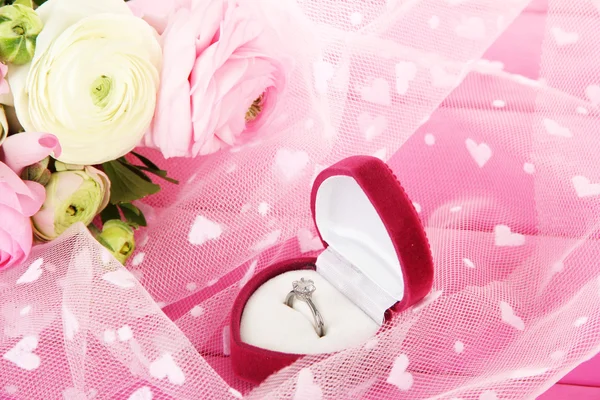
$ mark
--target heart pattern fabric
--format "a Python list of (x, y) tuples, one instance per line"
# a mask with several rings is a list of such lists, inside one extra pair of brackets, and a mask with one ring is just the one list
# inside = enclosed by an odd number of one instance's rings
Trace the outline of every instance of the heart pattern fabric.
[(477, 143), (471, 139), (466, 139), (466, 145), (467, 149), (472, 157), (480, 168), (482, 168), (485, 166), (492, 156), (492, 151), (490, 147), (485, 143)]
[(362, 99), (368, 102), (377, 104), (385, 106), (391, 106), (391, 99), (389, 83), (385, 79), (379, 78), (373, 78), (369, 83), (360, 90)]
[(293, 181), (295, 179), (300, 176), (307, 166), (309, 162), (309, 157), (307, 153), (301, 150), (297, 151), (283, 148), (279, 150), (276, 155), (276, 159), (275, 163), (278, 170), (287, 182)]
[(183, 385), (185, 382), (185, 375), (174, 359), (171, 353), (165, 353), (150, 364), (149, 369), (150, 375), (155, 378), (161, 380), (167, 378), (169, 382), (175, 385)]
[(311, 252), (321, 250), (323, 249), (323, 244), (319, 236), (314, 234), (309, 230), (305, 228), (301, 228), (298, 232), (298, 241), (300, 248), (301, 253), (305, 254)]
[(316, 400), (323, 400), (323, 391), (319, 386), (314, 380), (314, 376), (311, 370), (306, 367), (299, 372), (296, 387), (294, 394), (293, 400), (303, 400), (307, 399)]
[(199, 214), (196, 218), (193, 224), (189, 233), (188, 238), (189, 242), (194, 245), (202, 245), (209, 241), (218, 239), (222, 235), (223, 231), (223, 227), (219, 224)]
[(125, 269), (118, 269), (118, 270), (105, 273), (102, 277), (103, 280), (111, 284), (124, 289), (129, 289), (135, 287), (136, 283), (136, 278), (130, 272)]
[(396, 386), (400, 391), (406, 391), (410, 390), (413, 385), (414, 381), (413, 375), (409, 372), (407, 370), (409, 363), (409, 359), (405, 354), (401, 354), (401, 355), (397, 357), (386, 381), (391, 384)]
[(38, 258), (30, 264), (24, 274), (19, 277), (16, 283), (18, 285), (24, 284), (31, 283), (36, 281), (42, 276), (43, 272), (42, 266), (44, 261), (43, 258)]
[(572, 138), (573, 136), (572, 132), (568, 127), (564, 127), (554, 120), (547, 118), (546, 117), (543, 121), (544, 126), (548, 134), (558, 137), (567, 138)]
[(40, 357), (34, 353), (38, 346), (38, 337), (30, 335), (22, 338), (16, 345), (3, 355), (3, 359), (10, 361), (18, 367), (25, 370), (30, 371), (37, 369), (41, 363)]
[(408, 91), (411, 82), (416, 78), (418, 69), (415, 63), (411, 62), (401, 62), (395, 65), (396, 83), (396, 87), (397, 93), (401, 95), (405, 95)]
[(573, 185), (575, 188), (578, 197), (582, 198), (587, 197), (591, 197), (600, 195), (600, 183), (591, 183), (589, 179), (583, 176), (575, 176), (572, 180)]
[(138, 389), (129, 396), (127, 400), (152, 400), (153, 398), (153, 394), (151, 388), (147, 386), (144, 386)]
[(503, 322), (509, 325), (518, 330), (523, 331), (525, 327), (524, 321), (518, 316), (515, 313), (511, 305), (506, 302), (502, 301), (500, 305), (501, 318)]
[(557, 43), (559, 47), (575, 44), (579, 39), (579, 34), (576, 32), (568, 32), (559, 27), (553, 27), (551, 30), (553, 36)]
[(387, 119), (383, 116), (379, 115), (373, 116), (368, 113), (361, 113), (358, 118), (359, 127), (363, 133), (367, 141), (371, 141), (375, 138), (379, 137), (383, 133), (387, 127)]
[(513, 247), (517, 246), (521, 246), (525, 244), (525, 236), (521, 234), (515, 233), (512, 232), (510, 227), (503, 225), (499, 225), (494, 228), (495, 238), (495, 245), (501, 247), (506, 246)]

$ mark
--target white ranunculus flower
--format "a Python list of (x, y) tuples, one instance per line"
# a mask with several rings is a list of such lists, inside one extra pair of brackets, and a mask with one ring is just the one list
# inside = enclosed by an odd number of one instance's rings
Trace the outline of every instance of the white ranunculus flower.
[(157, 32), (140, 18), (135, 18), (123, 0), (49, 0), (37, 10), (45, 26), (38, 39), (32, 63), (22, 66), (10, 66), (8, 76), (18, 117), (25, 130), (51, 133), (58, 137), (62, 148), (61, 161), (68, 164), (91, 165), (116, 159), (131, 151), (140, 141), (151, 122), (154, 113), (162, 63), (162, 52)]

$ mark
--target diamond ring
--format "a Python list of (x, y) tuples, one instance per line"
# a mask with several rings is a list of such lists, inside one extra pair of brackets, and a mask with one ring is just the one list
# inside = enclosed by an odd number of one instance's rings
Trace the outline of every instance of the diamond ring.
[(316, 290), (313, 280), (301, 278), (300, 281), (294, 281), (292, 291), (286, 296), (285, 304), (293, 309), (293, 303), (295, 298), (306, 303), (313, 314), (315, 324), (314, 327), (317, 334), (321, 337), (324, 335), (324, 322), (320, 313), (317, 309), (312, 300), (312, 295)]

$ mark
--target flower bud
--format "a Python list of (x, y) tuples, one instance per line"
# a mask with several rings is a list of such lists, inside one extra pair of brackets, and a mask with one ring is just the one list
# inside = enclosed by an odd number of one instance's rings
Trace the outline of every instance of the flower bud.
[(113, 256), (122, 264), (124, 265), (135, 250), (134, 230), (126, 223), (120, 220), (109, 220), (103, 224), (102, 232), (95, 235), (96, 239), (106, 248), (110, 251)]
[(37, 38), (43, 27), (43, 22), (33, 8), (18, 4), (6, 6), (0, 8), (0, 61), (6, 63), (12, 63), (18, 65), (26, 64), (31, 61), (34, 56)]
[(91, 223), (95, 216), (103, 210), (108, 203), (110, 195), (110, 182), (104, 173), (90, 166), (82, 170), (68, 170), (51, 174), (50, 179), (46, 186), (46, 199), (40, 211), (32, 217), (34, 233), (38, 239), (48, 241), (57, 237), (75, 223), (80, 222), (87, 226)]
[(33, 181), (39, 183), (45, 187), (49, 181), (51, 177), (51, 173), (49, 169), (48, 170), (49, 157), (46, 158), (37, 163), (30, 166), (24, 169), (21, 174), (21, 179), (26, 180)]

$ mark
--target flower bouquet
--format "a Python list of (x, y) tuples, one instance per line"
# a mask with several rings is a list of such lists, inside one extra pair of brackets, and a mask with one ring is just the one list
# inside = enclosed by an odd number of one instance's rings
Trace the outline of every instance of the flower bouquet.
[(125, 263), (135, 250), (134, 229), (147, 225), (139, 201), (162, 190), (158, 181), (179, 184), (150, 159), (132, 150), (137, 146), (159, 149), (165, 158), (204, 156), (247, 141), (271, 121), (278, 94), (285, 87), (288, 64), (279, 39), (249, 5), (240, 5), (236, 1), (182, 2), (166, 11), (169, 2), (138, 0), (127, 3), (121, 0), (52, 0), (35, 3), (30, 0), (16, 0), (0, 7), (0, 92), (5, 104), (0, 110), (0, 159), (2, 194), (0, 209), (6, 222), (0, 229), (0, 268), (8, 268), (23, 262), (29, 255), (33, 238), (38, 242), (52, 241), (77, 222), (88, 226), (94, 235), (121, 263)]

